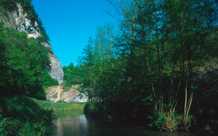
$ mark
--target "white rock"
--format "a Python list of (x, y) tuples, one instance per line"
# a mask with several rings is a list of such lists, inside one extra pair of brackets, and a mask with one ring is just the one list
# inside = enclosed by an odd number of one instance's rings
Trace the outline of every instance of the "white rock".
[[(63, 91), (62, 86), (56, 86), (50, 87), (46, 89), (46, 99), (52, 101), (56, 102), (60, 100), (60, 101), (71, 102), (88, 102), (88, 96), (86, 94), (82, 93), (79, 92), (78, 89), (80, 85), (72, 85), (70, 89), (64, 92)], [(57, 98), (54, 98), (54, 96), (57, 96)]]
[(63, 70), (61, 66), (61, 63), (60, 62), (55, 55), (51, 54), (50, 57), (51, 62), (50, 67), (50, 69), (48, 69), (49, 72), (52, 77), (53, 78), (58, 80), (59, 86), (62, 82), (63, 84), (63, 79), (64, 75)]

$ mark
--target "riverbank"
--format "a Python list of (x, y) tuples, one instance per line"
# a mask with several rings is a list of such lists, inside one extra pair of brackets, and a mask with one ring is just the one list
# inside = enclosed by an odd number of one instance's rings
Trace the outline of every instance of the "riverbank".
[(53, 110), (44, 108), (37, 103), (31, 98), (29, 98), (25, 96), (15, 96), (11, 98), (1, 97), (0, 98), (0, 134), (5, 135), (13, 136), (20, 135), (29, 135), (40, 136), (44, 135), (46, 136), (51, 134), (52, 116), (52, 111)]
[(41, 106), (46, 109), (49, 109), (53, 111), (54, 112), (72, 111), (77, 110), (83, 110), (86, 104), (87, 103), (73, 102), (67, 103), (62, 101), (56, 102), (57, 103), (46, 100), (37, 100), (35, 99), (36, 102)]
[[(161, 122), (163, 126), (165, 125), (169, 125), (168, 122), (169, 124), (168, 118), (164, 118), (165, 115), (162, 115), (162, 119), (154, 123), (156, 123), (155, 125), (150, 118), (152, 118), (152, 116), (146, 116), (146, 114), (136, 115), (137, 116), (127, 115), (127, 114), (123, 116), (118, 115), (117, 112), (112, 111), (104, 111), (103, 106), (103, 104), (96, 105), (92, 104), (87, 104), (84, 109), (84, 112), (85, 114), (95, 118), (104, 119), (104, 121), (109, 122), (119, 122), (126, 123), (143, 126), (144, 127), (149, 130), (158, 131), (170, 131), (172, 130), (162, 129), (161, 128), (157, 126), (160, 125)], [(189, 129), (185, 129), (180, 126), (179, 125), (178, 121), (180, 120), (177, 118), (181, 118), (182, 116), (178, 114), (175, 114), (177, 120), (172, 120), (172, 122), (174, 122), (178, 124), (172, 131), (176, 132), (180, 131), (179, 132), (183, 131), (184, 132), (188, 132), (197, 134), (210, 135), (217, 135), (217, 125), (211, 124), (206, 124), (206, 122), (202, 122), (203, 118), (201, 118), (202, 120), (198, 119), (200, 118), (196, 116), (199, 114), (195, 114), (190, 121), (190, 124)]]
[(22, 135), (47, 136), (51, 135), (52, 121), (55, 116), (52, 114), (56, 112), (68, 111), (79, 110), (83, 110), (85, 105), (85, 103), (71, 103), (59, 102), (55, 103), (45, 100), (39, 100), (32, 98), (24, 96), (15, 96), (11, 98), (1, 97), (0, 98), (0, 134), (5, 135), (13, 136), (16, 135)]

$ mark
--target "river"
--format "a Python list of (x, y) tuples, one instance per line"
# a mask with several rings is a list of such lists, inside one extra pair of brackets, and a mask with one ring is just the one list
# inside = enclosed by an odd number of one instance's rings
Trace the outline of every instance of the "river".
[[(52, 136), (201, 136), (200, 134), (197, 134), (185, 132), (165, 132), (155, 131), (149, 130), (141, 126), (137, 126), (129, 124), (123, 123), (107, 123), (104, 121), (99, 119), (95, 119), (87, 116), (82, 112), (84, 111), (72, 111), (68, 112), (65, 112), (56, 114), (57, 118), (58, 119), (55, 119), (53, 123)], [(206, 135), (204, 134), (201, 135), (204, 136)]]

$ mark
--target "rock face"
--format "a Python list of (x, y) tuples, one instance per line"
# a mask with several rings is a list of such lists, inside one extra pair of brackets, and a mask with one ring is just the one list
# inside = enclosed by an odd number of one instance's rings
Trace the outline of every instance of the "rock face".
[[(19, 31), (22, 31), (26, 33), (29, 38), (35, 38), (35, 39), (40, 36), (41, 36), (40, 29), (37, 22), (35, 21), (31, 21), (27, 16), (27, 12), (22, 8), (21, 4), (17, 4), (17, 6), (15, 10), (11, 12), (5, 11), (4, 10), (1, 14), (0, 12), (0, 21), (3, 21), (5, 25), (6, 26), (11, 27)], [(50, 63), (51, 68), (49, 69), (49, 73), (52, 77), (53, 78), (58, 80), (59, 86), (63, 81), (64, 74), (61, 65), (61, 64), (57, 57), (53, 54), (49, 54), (50, 59), (51, 61), (51, 65)], [(43, 45), (48, 48), (51, 52), (51, 47), (50, 43), (46, 42), (42, 42), (42, 46)], [(8, 16), (8, 17), (4, 15), (7, 14)]]
[(56, 86), (50, 87), (46, 89), (46, 99), (52, 101), (57, 102), (57, 101), (74, 102), (88, 102), (88, 98), (85, 94), (81, 93), (78, 91), (79, 85), (73, 85), (69, 90), (64, 92), (62, 88), (62, 86)]
[(51, 61), (50, 68), (48, 70), (50, 74), (52, 77), (53, 78), (57, 80), (58, 80), (59, 86), (63, 81), (63, 79), (64, 75), (63, 70), (61, 66), (61, 64), (57, 57), (53, 54), (49, 54), (50, 60)]
[(16, 23), (16, 28), (18, 31), (22, 31), (26, 33), (29, 38), (32, 37), (32, 38), (36, 38), (40, 36), (41, 34), (40, 35), (40, 30), (37, 22), (35, 20), (34, 22), (30, 20), (27, 18), (27, 14), (23, 9), (21, 6), (21, 4), (17, 4), (17, 8), (14, 12), (14, 15)]

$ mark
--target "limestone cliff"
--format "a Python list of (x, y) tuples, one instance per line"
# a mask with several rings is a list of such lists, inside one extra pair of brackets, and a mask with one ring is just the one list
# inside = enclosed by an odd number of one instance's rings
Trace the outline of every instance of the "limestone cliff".
[(62, 86), (56, 86), (50, 87), (46, 89), (46, 99), (54, 102), (62, 101), (69, 102), (88, 102), (88, 96), (84, 93), (79, 92), (78, 89), (81, 86), (79, 85), (72, 85), (70, 89), (66, 91), (63, 91)]
[(53, 78), (58, 80), (59, 84), (60, 85), (63, 81), (63, 79), (64, 75), (63, 70), (61, 66), (61, 64), (57, 57), (53, 54), (49, 54), (50, 60), (51, 61), (50, 68), (48, 70), (50, 74)]
[[(35, 38), (35, 39), (40, 36), (41, 36), (40, 29), (40, 28), (38, 25), (37, 21), (33, 21), (29, 19), (28, 20), (27, 13), (22, 7), (21, 4), (17, 4), (16, 9), (10, 12), (8, 11), (4, 11), (0, 12), (0, 21), (3, 21), (5, 25), (6, 26), (11, 27), (19, 31), (22, 31), (26, 33), (29, 38)], [(49, 73), (52, 77), (53, 78), (58, 80), (58, 81), (60, 85), (63, 81), (64, 74), (62, 69), (61, 64), (57, 57), (53, 54), (49, 54), (49, 55), (51, 62), (50, 66)], [(42, 42), (42, 46), (43, 45), (48, 48), (52, 52), (50, 43), (46, 42)]]

